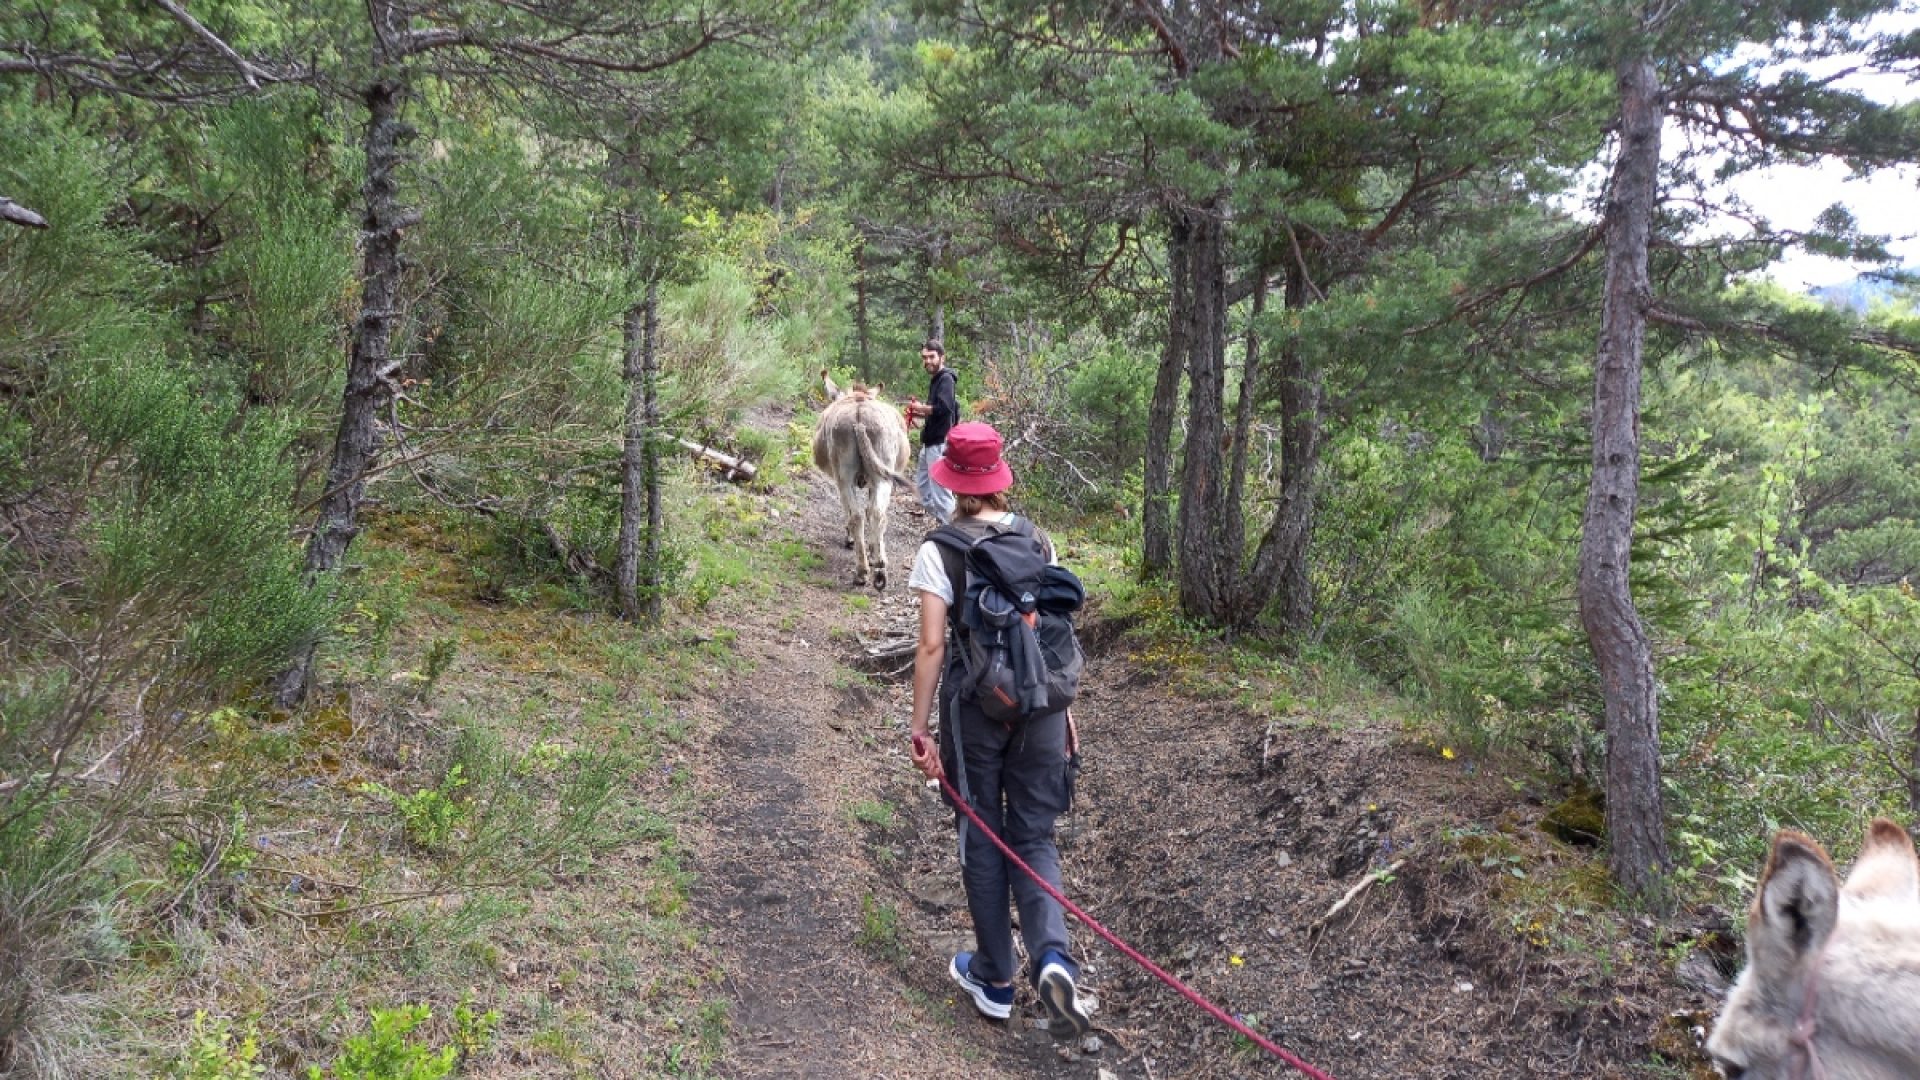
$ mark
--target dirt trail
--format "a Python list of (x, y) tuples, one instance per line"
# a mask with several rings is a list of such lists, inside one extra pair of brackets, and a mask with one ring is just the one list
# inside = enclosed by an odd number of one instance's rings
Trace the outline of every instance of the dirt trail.
[[(1697, 1006), (1645, 961), (1660, 940), (1650, 921), (1612, 954), (1576, 962), (1490, 915), (1489, 895), (1513, 880), (1462, 855), (1462, 832), (1541, 855), (1533, 826), (1541, 811), (1467, 761), (1445, 761), (1363, 723), (1344, 728), (1315, 717), (1280, 727), (1170, 690), (1168, 674), (1116, 647), (1121, 629), (1094, 619), (1082, 633), (1094, 658), (1077, 712), (1087, 753), (1077, 808), (1061, 825), (1068, 894), (1197, 989), (1342, 1080), (1372, 1077), (1674, 1076), (1668, 1017)], [(914, 625), (905, 572), (926, 525), (909, 493), (895, 498), (889, 534), (892, 586), (883, 596), (854, 587), (837, 505), (825, 479), (796, 467), (783, 528), (825, 556), (784, 598), (748, 603), (729, 615), (750, 670), (711, 692), (712, 740), (697, 757), (712, 816), (694, 843), (699, 875), (693, 901), (722, 958), (734, 1003), (731, 1047), (720, 1073), (734, 1077), (1273, 1077), (1298, 1075), (1246, 1045), (1076, 926), (1086, 983), (1100, 999), (1098, 1051), (1056, 1046), (1038, 1024), (1039, 1008), (1023, 983), (1014, 1022), (984, 1022), (945, 977), (946, 957), (971, 943), (947, 812), (911, 769), (902, 750), (910, 695), (904, 677), (874, 681), (850, 673), (856, 641)], [(1323, 930), (1313, 924), (1372, 870), (1383, 875)]]
[[(910, 623), (914, 612), (904, 590), (905, 572), (925, 523), (904, 493), (895, 502), (888, 536), (894, 583), (885, 595), (855, 588), (834, 494), (825, 480), (809, 470), (793, 482), (804, 486), (801, 516), (788, 527), (826, 557), (782, 598), (736, 612), (737, 650), (751, 670), (713, 694), (714, 730), (697, 772), (713, 810), (694, 843), (699, 877), (692, 898), (723, 961), (734, 1006), (732, 1046), (721, 1074), (736, 1077), (858, 1077), (1099, 1076), (1091, 1061), (1069, 1062), (1024, 1016), (1004, 1025), (981, 1020), (945, 977), (946, 956), (969, 943), (950, 829), (901, 753), (908, 705), (898, 690), (878, 690), (845, 667), (849, 632)], [(903, 862), (932, 861), (922, 844), (946, 852), (946, 871), (903, 890), (898, 871)]]

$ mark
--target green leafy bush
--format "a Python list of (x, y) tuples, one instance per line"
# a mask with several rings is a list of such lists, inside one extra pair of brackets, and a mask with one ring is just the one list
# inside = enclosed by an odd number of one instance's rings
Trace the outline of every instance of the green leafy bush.
[(416, 1029), (431, 1016), (426, 1005), (415, 1004), (392, 1009), (372, 1009), (369, 1030), (347, 1037), (338, 1056), (326, 1069), (314, 1065), (308, 1069), (308, 1080), (440, 1080), (452, 1074), (458, 1059), (458, 1049), (452, 1045), (436, 1048), (414, 1034)]
[(250, 1028), (236, 1040), (230, 1020), (213, 1018), (204, 1011), (196, 1011), (187, 1046), (180, 1060), (168, 1074), (170, 1080), (247, 1080), (266, 1075), (266, 1067), (257, 1061), (259, 1049), (256, 1035)]
[(361, 786), (362, 792), (386, 802), (399, 812), (406, 836), (420, 848), (430, 851), (442, 851), (469, 817), (466, 804), (455, 797), (467, 784), (463, 764), (455, 763), (437, 786), (424, 788), (409, 795), (400, 794), (381, 784), (369, 782)]

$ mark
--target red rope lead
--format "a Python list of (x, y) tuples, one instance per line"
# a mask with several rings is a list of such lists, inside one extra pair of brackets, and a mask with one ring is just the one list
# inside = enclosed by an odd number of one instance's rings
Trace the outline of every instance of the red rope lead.
[(949, 798), (1008, 860), (1041, 887), (1069, 913), (1122, 953), (1140, 965), (1201, 1009), (1312, 1080), (1334, 1080), (1331, 1075), (1311, 1065), (1265, 1037), (1202, 996), (1123, 941), (1069, 899), (1034, 871), (993, 832), (943, 775), (939, 782)]

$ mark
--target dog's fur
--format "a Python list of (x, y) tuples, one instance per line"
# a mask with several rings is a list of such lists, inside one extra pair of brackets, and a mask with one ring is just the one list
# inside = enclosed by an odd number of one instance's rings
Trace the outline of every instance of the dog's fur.
[(1813, 1049), (1828, 1080), (1909, 1080), (1920, 1075), (1920, 869), (1911, 837), (1895, 823), (1876, 818), (1844, 887), (1839, 883), (1827, 853), (1812, 839), (1790, 830), (1778, 833), (1749, 914), (1746, 968), (1729, 994), (1706, 1048), (1726, 1075), (1751, 1080), (1785, 1080), (1814, 1076), (1806, 1051), (1792, 1040), (1812, 989)]
[(822, 375), (828, 403), (819, 416), (813, 443), (815, 465), (834, 480), (846, 515), (848, 545), (857, 555), (856, 583), (865, 584), (870, 575), (874, 588), (886, 588), (886, 521), (894, 483), (909, 483), (910, 453), (908, 431), (900, 409), (879, 399), (880, 387), (869, 389), (858, 384), (845, 391), (838, 389), (824, 370)]

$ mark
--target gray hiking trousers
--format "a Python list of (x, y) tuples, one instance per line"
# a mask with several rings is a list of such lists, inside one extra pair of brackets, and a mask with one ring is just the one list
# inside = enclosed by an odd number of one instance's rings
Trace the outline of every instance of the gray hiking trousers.
[[(942, 682), (940, 739), (943, 768), (958, 788), (960, 776), (954, 756), (952, 734), (957, 729), (965, 760), (966, 789), (979, 816), (1029, 866), (1057, 889), (1060, 885), (1060, 861), (1054, 833), (1056, 819), (1070, 807), (1072, 797), (1065, 712), (1030, 719), (1011, 728), (989, 719), (973, 706), (953, 700), (951, 676)], [(1015, 866), (956, 810), (963, 834), (963, 880), (978, 946), (970, 971), (989, 982), (1012, 981), (1017, 969), (1012, 935), (1009, 896), (1019, 911), (1022, 934), (1035, 977), (1040, 957), (1049, 950), (1060, 953), (1076, 980), (1080, 972), (1071, 957), (1063, 907)]]
[(922, 447), (918, 460), (915, 481), (919, 500), (928, 513), (940, 523), (945, 524), (953, 520), (956, 509), (956, 499), (954, 493), (934, 481), (930, 474), (931, 464), (944, 456), (944, 443)]

